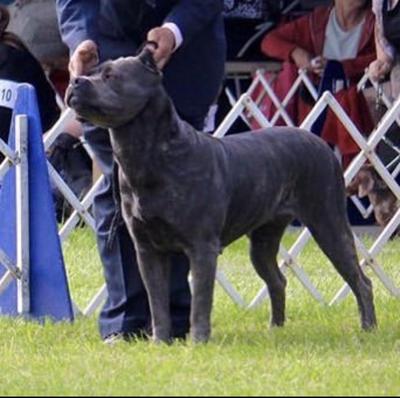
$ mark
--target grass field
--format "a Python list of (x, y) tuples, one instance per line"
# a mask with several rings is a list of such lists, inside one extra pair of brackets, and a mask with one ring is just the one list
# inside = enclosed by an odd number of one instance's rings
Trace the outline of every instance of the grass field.
[[(170, 346), (156, 346), (148, 342), (122, 343), (112, 347), (106, 346), (99, 339), (95, 317), (78, 319), (74, 324), (53, 324), (49, 322), (43, 326), (18, 320), (0, 319), (0, 395), (141, 395), (145, 396), (178, 395), (188, 396), (211, 395), (247, 396), (260, 395), (369, 395), (400, 395), (400, 301), (389, 295), (375, 276), (368, 271), (374, 283), (379, 329), (372, 333), (360, 332), (358, 313), (352, 295), (339, 305), (330, 307), (319, 304), (307, 293), (293, 275), (288, 273), (287, 325), (279, 330), (268, 330), (269, 302), (254, 310), (239, 309), (222, 290), (220, 286), (216, 287), (213, 317), (213, 339), (207, 346), (195, 346), (189, 343), (180, 343)], [(79, 229), (65, 247), (65, 256), (74, 300), (83, 308), (102, 283), (101, 269), (92, 235), (83, 229)], [(229, 247), (220, 258), (219, 265), (247, 301), (251, 300), (262, 285), (252, 270), (247, 257), (247, 242), (242, 240)], [(299, 260), (328, 302), (343, 283), (328, 262), (314, 244), (309, 244)], [(383, 267), (400, 287), (400, 240), (393, 240), (385, 249), (379, 259)], [(296, 237), (293, 231), (285, 236), (285, 246), (289, 247)]]

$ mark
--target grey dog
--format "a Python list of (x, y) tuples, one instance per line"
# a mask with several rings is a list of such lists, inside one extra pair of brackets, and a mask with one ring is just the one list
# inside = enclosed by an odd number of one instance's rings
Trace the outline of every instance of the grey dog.
[(173, 105), (162, 86), (162, 75), (156, 66), (149, 50), (145, 49), (139, 56), (123, 58), (102, 64), (87, 76), (73, 79), (67, 92), (66, 100), (80, 117), (109, 130), (115, 159), (119, 166), (119, 178), (123, 216), (137, 250), (139, 268), (149, 297), (154, 341), (170, 341), (171, 324), (169, 310), (169, 256), (172, 252), (183, 252), (189, 257), (192, 280), (191, 338), (196, 342), (207, 342), (211, 333), (210, 323), (217, 258), (223, 248), (246, 233), (249, 237), (251, 262), (268, 287), (272, 307), (271, 326), (282, 326), (285, 319), (285, 278), (278, 268), (276, 259), (280, 241), (287, 226), (295, 217), (307, 226), (318, 244), (353, 291), (357, 300), (363, 329), (372, 329), (376, 324), (371, 283), (359, 267), (352, 233), (347, 219), (344, 186), (341, 168), (330, 148), (320, 139), (311, 133), (293, 128), (272, 128), (229, 136), (219, 139), (197, 131), (179, 118)]

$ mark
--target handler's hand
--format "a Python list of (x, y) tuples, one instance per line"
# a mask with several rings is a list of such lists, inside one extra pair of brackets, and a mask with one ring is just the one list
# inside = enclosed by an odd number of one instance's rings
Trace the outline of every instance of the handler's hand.
[(175, 46), (175, 37), (173, 33), (170, 29), (163, 27), (156, 27), (148, 32), (147, 40), (155, 42), (158, 46), (157, 48), (149, 47), (152, 50), (155, 62), (157, 63), (158, 68), (162, 69), (166, 64), (169, 60), (174, 50)]
[(98, 49), (96, 44), (91, 40), (85, 40), (78, 46), (72, 55), (70, 59), (69, 66), (69, 70), (71, 77), (74, 77), (82, 75), (87, 74), (88, 71), (99, 63)]
[(377, 59), (371, 63), (368, 68), (368, 73), (372, 80), (376, 81), (380, 81), (384, 79), (385, 77), (390, 71), (392, 67), (392, 63), (388, 60), (385, 60)]
[(321, 77), (325, 69), (327, 62), (327, 61), (324, 57), (320, 56), (316, 57), (311, 60), (311, 68), (312, 72)]

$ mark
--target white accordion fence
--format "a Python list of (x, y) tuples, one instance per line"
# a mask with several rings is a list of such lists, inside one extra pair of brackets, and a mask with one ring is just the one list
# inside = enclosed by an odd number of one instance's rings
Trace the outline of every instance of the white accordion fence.
[[(400, 110), (400, 98), (393, 103), (383, 94), (382, 99), (388, 110), (376, 128), (366, 140), (343, 109), (330, 92), (325, 92), (317, 102), (300, 127), (309, 130), (318, 117), (329, 107), (346, 128), (348, 132), (360, 148), (360, 152), (348, 167), (344, 176), (347, 186), (368, 159), (396, 197), (400, 201), (400, 188), (395, 179), (399, 171), (398, 166), (391, 174), (388, 170), (388, 166), (383, 164), (375, 152), (377, 145), (382, 141), (393, 123), (397, 123)], [(237, 101), (233, 101), (233, 96), (228, 92), (232, 105), (232, 109), (214, 134), (218, 137), (224, 136), (239, 117), (246, 120), (246, 115), (250, 114), (261, 126), (266, 127), (274, 126), (280, 116), (288, 126), (294, 126), (294, 122), (292, 121), (285, 108), (303, 83), (315, 100), (317, 99), (317, 93), (305, 71), (300, 70), (297, 79), (282, 101), (275, 95), (270, 82), (264, 78), (264, 74), (261, 70), (256, 73), (255, 78), (249, 88)], [(400, 291), (378, 263), (377, 257), (400, 224), (400, 208), (379, 235), (371, 247), (367, 249), (359, 238), (355, 236), (356, 245), (362, 256), (361, 267), (370, 266), (387, 290), (396, 297), (400, 297)], [(323, 297), (311, 282), (304, 270), (298, 263), (298, 257), (311, 237), (309, 232), (305, 227), (298, 239), (288, 251), (281, 246), (280, 255), (283, 259), (279, 265), (283, 272), (289, 268), (316, 300), (324, 302)], [(261, 83), (264, 90), (264, 94), (269, 96), (277, 110), (271, 120), (267, 120), (258, 107), (261, 95), (255, 102), (252, 98), (252, 94)], [(249, 306), (253, 307), (260, 303), (269, 294), (265, 286), (256, 296)], [(333, 304), (340, 301), (350, 292), (349, 288), (346, 284), (329, 303)], [(365, 209), (357, 197), (352, 199), (365, 217), (371, 213), (371, 208)], [(369, 80), (367, 72), (358, 84), (360, 90)], [(375, 82), (369, 81), (377, 91), (379, 87)]]
[[(400, 119), (400, 98), (392, 104), (384, 94), (382, 98), (388, 110), (378, 125), (366, 140), (330, 92), (325, 92), (317, 102), (300, 127), (309, 130), (316, 119), (323, 113), (326, 108), (330, 108), (340, 120), (361, 150), (347, 169), (344, 176), (347, 185), (368, 159), (396, 197), (400, 201), (400, 188), (395, 179), (400, 170), (400, 166), (396, 167), (392, 173), (388, 171), (388, 165), (384, 165), (375, 152), (377, 145), (383, 140), (391, 125)], [(239, 117), (246, 122), (249, 114), (263, 127), (274, 126), (279, 118), (283, 119), (288, 126), (295, 126), (285, 107), (303, 84), (308, 89), (313, 98), (317, 100), (317, 93), (306, 72), (300, 70), (297, 79), (283, 100), (281, 102), (272, 89), (271, 82), (266, 79), (262, 70), (259, 70), (248, 90), (235, 100), (231, 94), (227, 93), (233, 107), (213, 135), (222, 138)], [(73, 208), (73, 212), (59, 230), (60, 242), (65, 242), (81, 219), (95, 232), (95, 222), (90, 212), (94, 197), (102, 181), (102, 176), (97, 180), (83, 199), (79, 200), (49, 162), (48, 164), (50, 177), (52, 181)], [(378, 262), (377, 257), (400, 224), (400, 208), (391, 221), (380, 233), (371, 247), (367, 248), (355, 234), (356, 245), (360, 254), (362, 267), (370, 267), (389, 292), (396, 297), (400, 297), (400, 291)], [(305, 288), (318, 302), (325, 303), (325, 299), (311, 281), (304, 268), (299, 262), (299, 256), (312, 235), (304, 227), (296, 241), (288, 250), (281, 245), (279, 254), (281, 258), (280, 267), (283, 272), (291, 270)], [(19, 129), (22, 135), (20, 148), (13, 151), (0, 139), (0, 151), (7, 157), (0, 167), (0, 182), (9, 168), (14, 166), (23, 171), (24, 121), (21, 120)], [(242, 307), (252, 308), (261, 303), (268, 295), (267, 287), (262, 288), (250, 303), (246, 302), (232, 285), (224, 274), (219, 270), (217, 274), (218, 282), (235, 303)], [(72, 109), (66, 109), (56, 124), (44, 135), (44, 145), (46, 150), (50, 148), (67, 123), (75, 117)], [(253, 92), (260, 83), (264, 90), (263, 95), (269, 96), (277, 110), (269, 121), (258, 108), (262, 95), (255, 102), (252, 98)], [(6, 265), (8, 272), (0, 282), (0, 293), (10, 278), (14, 277), (20, 280), (24, 271), (18, 265), (9, 261), (0, 250), (0, 262)], [(75, 306), (75, 313), (92, 314), (107, 297), (107, 286), (103, 285), (98, 292), (82, 311)], [(330, 301), (331, 305), (344, 299), (350, 290), (346, 284)], [(352, 198), (360, 212), (366, 217), (371, 214), (372, 207), (365, 208), (357, 198)], [(360, 90), (369, 80), (367, 73), (359, 83)], [(23, 291), (21, 289), (21, 312), (24, 309)], [(21, 227), (21, 242), (24, 242), (23, 232)], [(20, 178), (24, 178), (24, 172), (20, 171)], [(375, 83), (371, 82), (372, 86), (378, 89)], [(21, 192), (18, 197), (24, 197)]]

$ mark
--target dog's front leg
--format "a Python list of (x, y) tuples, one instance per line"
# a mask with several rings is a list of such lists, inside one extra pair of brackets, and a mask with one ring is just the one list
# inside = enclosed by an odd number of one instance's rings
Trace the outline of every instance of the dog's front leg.
[(170, 311), (169, 292), (170, 270), (170, 262), (167, 256), (152, 249), (147, 247), (141, 247), (137, 244), (137, 253), (139, 268), (148, 296), (152, 320), (152, 329), (154, 342), (164, 342), (169, 343), (171, 340), (171, 326)]
[(197, 249), (188, 254), (190, 261), (190, 266), (192, 277), (192, 297), (191, 320), (191, 334), (192, 340), (196, 343), (204, 343), (209, 340), (211, 332), (211, 314), (213, 299), (213, 294), (216, 271), (218, 252), (206, 246), (195, 248)]

